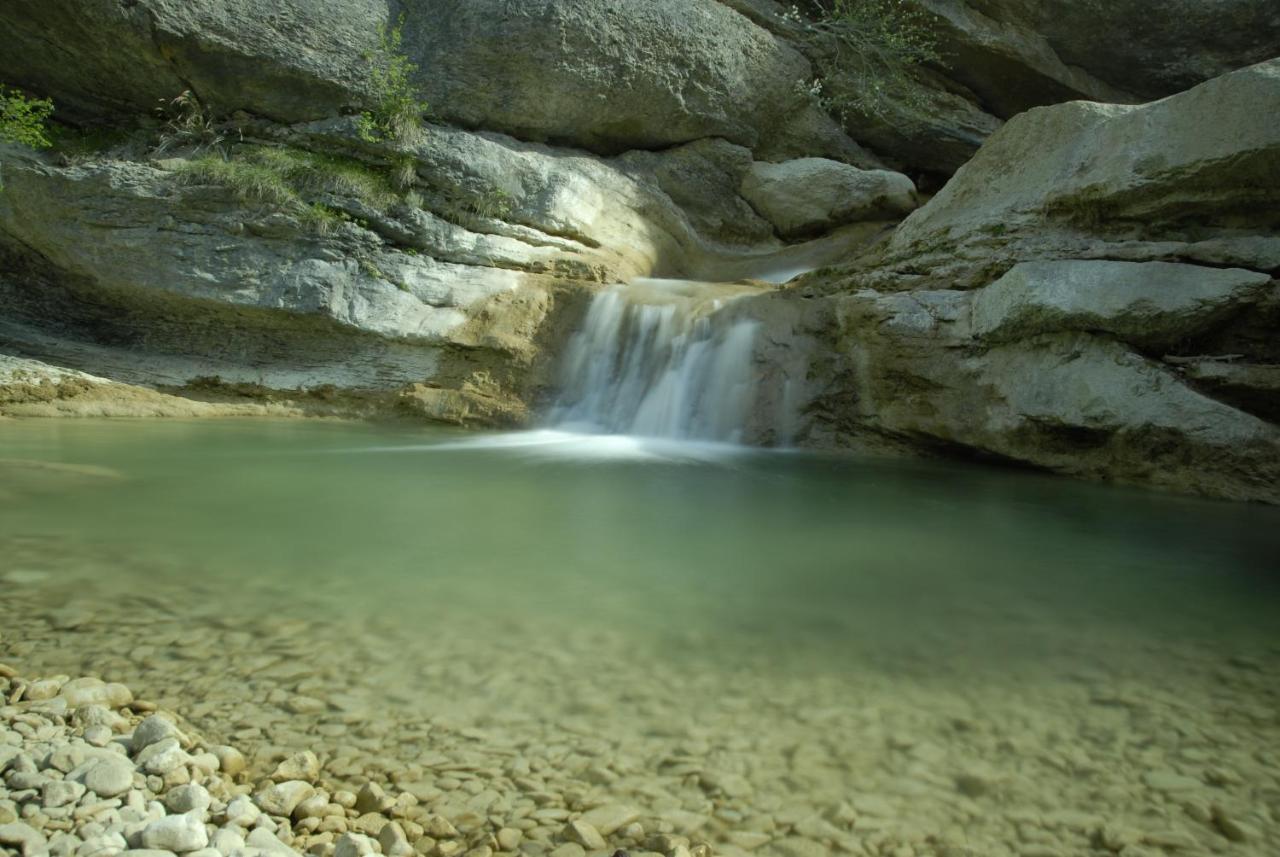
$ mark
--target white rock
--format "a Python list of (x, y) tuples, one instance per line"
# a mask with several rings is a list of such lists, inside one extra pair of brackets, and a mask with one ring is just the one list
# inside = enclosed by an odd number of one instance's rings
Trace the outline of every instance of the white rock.
[(211, 846), (218, 850), (222, 855), (229, 855), (246, 847), (246, 842), (242, 831), (230, 827), (224, 827), (215, 831), (211, 840)]
[(109, 684), (95, 678), (78, 678), (67, 682), (62, 687), (60, 693), (70, 707), (94, 704), (112, 708), (119, 708), (133, 701), (133, 695), (125, 685), (113, 683)]
[(275, 816), (288, 817), (300, 802), (315, 793), (314, 787), (308, 783), (301, 781), (287, 781), (272, 786), (258, 793), (255, 798), (256, 803), (263, 811)]
[(212, 802), (212, 798), (207, 789), (197, 784), (188, 784), (172, 789), (165, 797), (165, 804), (170, 812), (179, 813), (187, 813), (194, 812), (204, 819)]
[(586, 811), (581, 815), (581, 820), (595, 827), (602, 835), (607, 836), (640, 818), (641, 814), (639, 810), (634, 807), (620, 804), (607, 804)]
[(170, 720), (160, 715), (153, 714), (142, 721), (135, 729), (131, 741), (131, 748), (135, 755), (147, 747), (169, 738), (181, 740), (183, 736), (174, 723)]
[(112, 798), (122, 795), (132, 787), (135, 770), (134, 765), (127, 759), (122, 756), (115, 758), (103, 757), (89, 767), (83, 776), (83, 782), (86, 787), (102, 798)]
[(247, 847), (259, 849), (267, 855), (277, 854), (283, 857), (297, 857), (297, 852), (283, 843), (272, 833), (264, 828), (259, 827), (250, 832), (246, 839)]
[(8, 824), (0, 825), (0, 845), (15, 846), (26, 857), (36, 857), (47, 849), (47, 840), (44, 835), (32, 827), (22, 822), (13, 822)]
[(87, 791), (86, 786), (80, 783), (63, 780), (53, 780), (45, 783), (42, 789), (42, 803), (47, 808), (55, 808), (75, 804)]
[(107, 746), (113, 737), (113, 732), (110, 727), (100, 724), (96, 724), (84, 728), (83, 735), (85, 741), (92, 746), (101, 748)]
[(842, 224), (862, 220), (898, 218), (907, 215), (918, 206), (915, 184), (903, 174), (885, 170), (864, 170), (839, 162), (822, 158), (803, 158), (781, 163), (755, 162), (742, 181), (741, 194), (753, 208), (784, 236), (796, 236), (832, 229)]
[(227, 806), (224, 816), (227, 824), (247, 828), (253, 825), (261, 815), (261, 811), (248, 796), (242, 795), (233, 799)]
[(208, 844), (208, 836), (202, 820), (193, 813), (167, 816), (150, 823), (143, 829), (140, 840), (144, 847), (167, 850), (179, 853), (193, 851), (205, 848)]
[(211, 748), (212, 754), (217, 757), (220, 769), (223, 773), (233, 777), (245, 770), (247, 764), (242, 754), (234, 748), (226, 745), (218, 745)]
[(294, 780), (313, 782), (319, 776), (321, 768), (319, 760), (313, 752), (305, 751), (293, 755), (280, 762), (270, 776), (274, 781), (279, 782)]
[(363, 835), (351, 833), (345, 833), (337, 840), (333, 857), (365, 857), (376, 853), (372, 840)]
[(163, 776), (178, 767), (189, 763), (192, 757), (180, 748), (178, 738), (169, 737), (149, 745), (139, 753), (136, 760), (139, 767), (147, 773)]

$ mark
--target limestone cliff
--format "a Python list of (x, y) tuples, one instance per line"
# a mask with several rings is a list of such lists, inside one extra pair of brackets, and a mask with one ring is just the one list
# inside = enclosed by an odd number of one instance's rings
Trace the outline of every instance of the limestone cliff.
[[(68, 130), (52, 152), (0, 149), (0, 353), (187, 395), (244, 390), (355, 397), (358, 412), (382, 409), (456, 422), (521, 425), (545, 399), (559, 353), (599, 285), (645, 276), (734, 279), (804, 256), (829, 267), (743, 306), (770, 331), (756, 354), (765, 399), (798, 396), (806, 411), (801, 439), (812, 444), (987, 455), (1086, 476), (1152, 483), (1227, 497), (1278, 500), (1276, 344), (1280, 149), (1275, 126), (1280, 89), (1275, 61), (1232, 72), (1280, 53), (1280, 13), (1266, 0), (1166, 4), (1070, 2), (915, 0), (934, 15), (942, 61), (912, 71), (912, 93), (881, 110), (827, 115), (805, 89), (819, 75), (836, 95), (845, 87), (835, 50), (772, 0), (530, 0), (364, 0), (338, 4), (299, 0), (10, 0), (0, 12), (0, 80), (54, 98)], [(380, 35), (403, 15), (403, 44), (432, 113), (421, 140), (371, 143), (359, 128)], [(854, 222), (868, 224), (803, 250), (794, 246)], [(870, 243), (939, 187), (942, 191), (874, 247)], [(780, 436), (762, 415), (752, 429), (759, 443)], [(174, 98), (186, 92), (199, 110), (175, 116)]]

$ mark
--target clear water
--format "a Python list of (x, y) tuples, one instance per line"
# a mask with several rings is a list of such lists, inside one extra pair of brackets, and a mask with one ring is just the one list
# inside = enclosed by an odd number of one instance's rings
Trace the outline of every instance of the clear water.
[[(8, 422), (0, 423), (0, 457), (110, 468), (119, 478), (0, 464), (0, 657), (35, 671), (93, 669), (184, 709), (201, 728), (252, 743), (288, 745), (328, 715), (282, 715), (274, 689), (323, 697), (330, 681), (367, 700), (365, 741), (376, 747), (411, 717), (488, 728), (506, 753), (556, 752), (610, 735), (607, 757), (633, 760), (613, 780), (583, 786), (606, 797), (652, 803), (660, 755), (689, 751), (747, 783), (735, 790), (672, 779), (664, 787), (687, 807), (704, 798), (710, 839), (755, 816), (799, 804), (826, 814), (862, 794), (887, 799), (890, 828), (961, 839), (989, 854), (1013, 853), (1028, 840), (1009, 806), (1045, 815), (1065, 808), (1150, 829), (1179, 829), (1206, 847), (1226, 841), (1175, 797), (1143, 784), (1149, 772), (1171, 770), (1204, 780), (1204, 801), (1230, 802), (1262, 837), (1232, 853), (1275, 853), (1280, 729), (1280, 510), (1085, 485), (1023, 472), (743, 450), (727, 446), (557, 434), (463, 435), (444, 431), (313, 422)], [(304, 674), (232, 682), (230, 677), (285, 626)], [(977, 813), (954, 779), (976, 765), (1008, 786), (999, 812)], [(1045, 827), (1053, 841), (1085, 847), (1093, 833)], [(1220, 783), (1205, 771), (1217, 764), (1234, 772)]]

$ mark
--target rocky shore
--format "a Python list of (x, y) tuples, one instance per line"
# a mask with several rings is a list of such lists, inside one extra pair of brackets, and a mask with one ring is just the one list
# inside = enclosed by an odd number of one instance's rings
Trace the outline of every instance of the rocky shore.
[[(264, 857), (305, 853), (319, 857), (360, 857), (373, 854), (401, 857), (419, 855), (486, 857), (502, 852), (579, 857), (612, 852), (608, 843), (629, 846), (633, 854), (710, 855), (710, 847), (677, 835), (646, 832), (636, 808), (608, 803), (573, 812), (526, 801), (498, 813), (459, 812), (455, 823), (433, 812), (410, 791), (386, 791), (370, 781), (354, 792), (333, 785), (315, 753), (307, 749), (285, 757), (263, 779), (256, 779), (243, 754), (233, 747), (205, 741), (178, 717), (134, 696), (126, 686), (92, 677), (24, 678), (11, 667), (0, 663), (0, 777), (0, 845), (26, 857), (108, 857), (122, 853), (146, 857), (180, 854), (195, 857)], [(297, 714), (315, 713), (308, 706), (293, 705)]]

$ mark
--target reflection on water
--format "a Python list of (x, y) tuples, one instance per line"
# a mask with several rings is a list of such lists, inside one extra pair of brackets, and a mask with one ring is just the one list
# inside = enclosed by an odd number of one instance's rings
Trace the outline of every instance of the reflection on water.
[[(538, 432), (483, 436), (320, 423), (21, 423), (0, 424), (0, 457), (107, 467), (122, 476), (0, 495), (0, 591), (8, 605), (0, 657), (43, 669), (96, 668), (188, 709), (195, 705), (205, 728), (265, 745), (315, 740), (280, 701), (299, 687), (328, 700), (335, 725), (358, 714), (374, 747), (408, 719), (486, 726), (487, 742), (467, 753), (558, 753), (564, 777), (577, 777), (572, 747), (603, 740), (616, 769), (581, 788), (655, 807), (655, 790), (709, 818), (707, 836), (801, 804), (829, 819), (856, 794), (879, 796), (893, 846), (963, 840), (983, 854), (1021, 853), (1025, 820), (978, 810), (955, 787), (957, 774), (990, 782), (990, 795), (1036, 815), (1053, 843), (1085, 850), (1095, 835), (1042, 822), (1061, 809), (1183, 832), (1202, 848), (1222, 846), (1221, 833), (1183, 806), (1189, 801), (1229, 801), (1261, 837), (1233, 853), (1274, 853), (1280, 731), (1280, 511), (1084, 485), (1024, 473), (750, 451), (718, 445)], [(1166, 769), (1205, 779), (1203, 794), (1170, 796), (1144, 784), (1145, 774)], [(279, 648), (296, 669), (236, 679), (236, 670)], [(664, 759), (694, 752), (709, 784), (672, 771)], [(225, 670), (193, 669), (208, 646)], [(836, 826), (866, 844), (854, 815)]]

